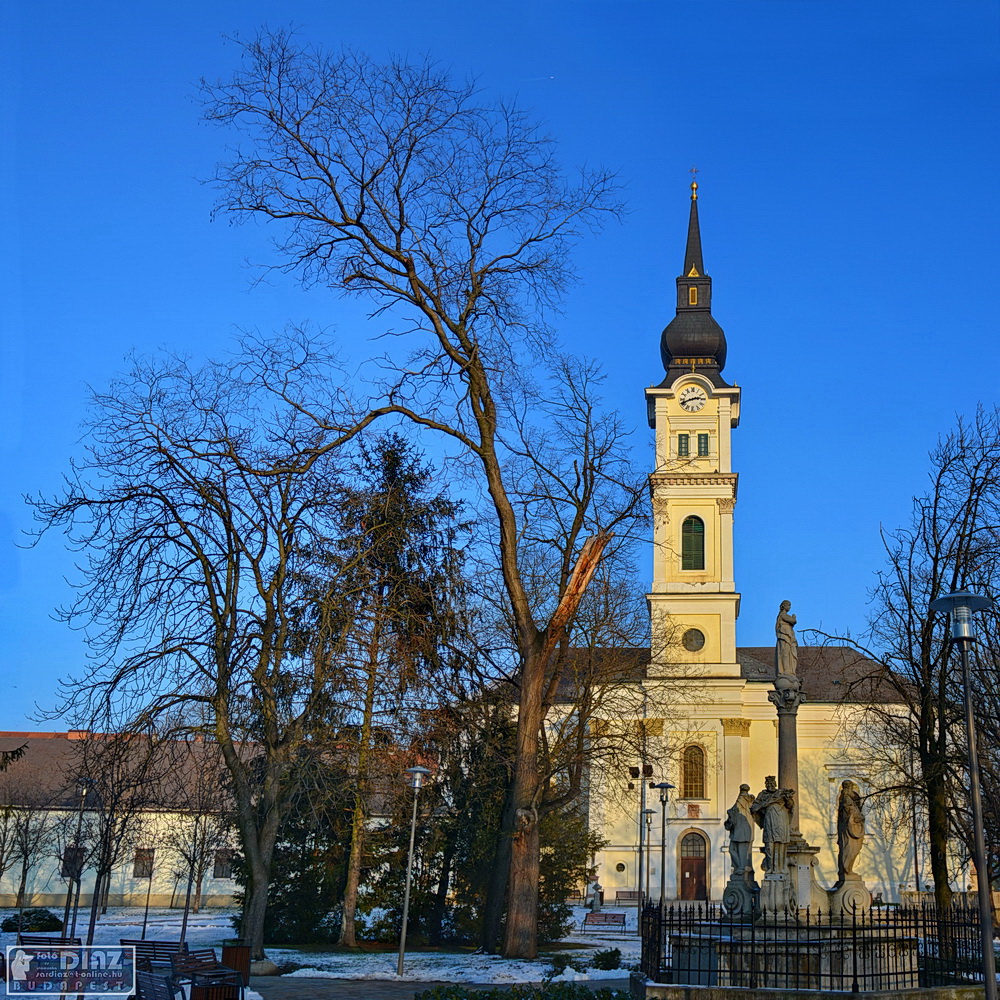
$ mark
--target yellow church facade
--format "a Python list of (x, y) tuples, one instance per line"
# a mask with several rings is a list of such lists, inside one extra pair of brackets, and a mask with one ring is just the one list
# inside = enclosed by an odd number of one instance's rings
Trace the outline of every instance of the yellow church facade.
[[(652, 644), (647, 663), (626, 682), (637, 689), (620, 703), (642, 706), (641, 717), (615, 720), (617, 725), (636, 725), (643, 737), (635, 768), (594, 770), (587, 800), (591, 824), (609, 843), (596, 859), (606, 901), (633, 899), (636, 892), (668, 899), (720, 900), (731, 871), (725, 816), (746, 783), (754, 794), (764, 787), (765, 776), (777, 774), (777, 714), (768, 698), (776, 673), (773, 647), (737, 647), (737, 624), (740, 602), (732, 551), (739, 476), (733, 467), (731, 441), (740, 419), (740, 387), (725, 380), (726, 336), (712, 314), (712, 283), (703, 266), (696, 183), (693, 183), (684, 264), (677, 282), (676, 316), (662, 333), (661, 352), (666, 378), (646, 391), (648, 420), (655, 433), (655, 463), (649, 479), (653, 516), (654, 563), (649, 602)], [(865, 661), (847, 647), (803, 647), (798, 650), (798, 671), (806, 701), (798, 708), (799, 814), (801, 834), (818, 850), (816, 881), (831, 887), (837, 879), (836, 806), (842, 780), (852, 779), (866, 792), (871, 780), (862, 755), (848, 744), (853, 709), (845, 695)], [(887, 902), (897, 899), (902, 888), (915, 888), (912, 814), (906, 803), (869, 801), (866, 843), (858, 867), (872, 891)], [(752, 855), (760, 880), (760, 831)], [(775, 595), (775, 615), (782, 599), (792, 595)]]

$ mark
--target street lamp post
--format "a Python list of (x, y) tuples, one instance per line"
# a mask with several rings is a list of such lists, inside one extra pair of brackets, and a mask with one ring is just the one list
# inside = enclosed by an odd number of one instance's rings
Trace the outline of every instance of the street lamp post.
[(653, 786), (659, 791), (659, 798), (661, 806), (661, 833), (660, 856), (660, 877), (659, 900), (662, 907), (665, 896), (666, 841), (666, 810), (669, 797), (669, 791), (675, 788), (670, 782), (659, 782)]
[(969, 760), (969, 794), (972, 806), (974, 833), (974, 860), (976, 868), (982, 944), (985, 994), (986, 1000), (997, 1000), (997, 992), (989, 877), (986, 856), (976, 732), (969, 664), (969, 647), (975, 640), (972, 627), (972, 612), (992, 607), (992, 599), (961, 590), (931, 602), (930, 609), (936, 611), (951, 612), (951, 642), (959, 646), (962, 670)]
[(653, 809), (648, 808), (643, 810), (643, 815), (645, 826), (645, 870), (644, 891), (642, 901), (643, 905), (648, 902), (650, 885), (650, 865), (651, 843), (651, 830), (652, 822), (655, 812)]
[(410, 783), (414, 791), (408, 856), (402, 917), (399, 952), (397, 966), (397, 975), (403, 976), (409, 902), (411, 885), (413, 854), (414, 849), (418, 799), (419, 793), (425, 778), (431, 773), (429, 769), (419, 766), (407, 768), (406, 772), (411, 778)]

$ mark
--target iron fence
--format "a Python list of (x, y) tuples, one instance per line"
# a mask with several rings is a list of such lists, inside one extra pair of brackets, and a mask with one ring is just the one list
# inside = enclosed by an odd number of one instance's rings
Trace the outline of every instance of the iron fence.
[(982, 983), (982, 956), (977, 909), (961, 905), (940, 912), (932, 905), (874, 908), (870, 911), (858, 910), (841, 918), (805, 911), (791, 918), (749, 920), (732, 918), (720, 905), (672, 906), (647, 905), (641, 913), (642, 971), (652, 981), (662, 983), (776, 989), (808, 989), (853, 992), (865, 992)]

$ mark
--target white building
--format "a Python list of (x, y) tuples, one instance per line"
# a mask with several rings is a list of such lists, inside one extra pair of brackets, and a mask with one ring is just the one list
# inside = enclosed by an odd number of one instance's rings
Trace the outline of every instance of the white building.
[[(655, 465), (649, 478), (654, 518), (654, 567), (649, 602), (653, 648), (646, 661), (624, 683), (637, 686), (622, 703), (643, 705), (644, 722), (637, 719), (649, 747), (646, 775), (594, 773), (589, 796), (591, 824), (611, 842), (599, 857), (599, 879), (610, 902), (620, 890), (638, 890), (645, 877), (639, 854), (641, 811), (649, 808), (649, 894), (656, 898), (663, 880), (665, 898), (720, 900), (730, 870), (724, 821), (744, 782), (758, 793), (767, 775), (777, 774), (776, 710), (767, 698), (775, 672), (774, 649), (737, 647), (737, 620), (740, 604), (732, 552), (738, 476), (731, 463), (731, 434), (740, 421), (740, 388), (723, 379), (727, 339), (711, 312), (712, 281), (703, 267), (696, 184), (692, 184), (690, 217), (683, 269), (677, 280), (677, 312), (661, 336), (664, 381), (646, 390), (649, 422), (655, 430)], [(871, 776), (844, 740), (845, 715), (851, 712), (849, 688), (867, 663), (848, 647), (799, 647), (799, 674), (807, 700), (798, 711), (800, 829), (820, 854), (817, 875), (827, 886), (836, 881), (836, 801), (842, 779), (852, 778), (866, 791)], [(869, 806), (868, 835), (858, 868), (872, 890), (888, 901), (913, 877), (910, 815), (904, 804), (876, 803)], [(662, 827), (659, 792), (649, 786), (662, 782), (674, 784)], [(775, 615), (781, 600), (795, 595), (775, 594)], [(759, 879), (760, 840), (754, 850)]]

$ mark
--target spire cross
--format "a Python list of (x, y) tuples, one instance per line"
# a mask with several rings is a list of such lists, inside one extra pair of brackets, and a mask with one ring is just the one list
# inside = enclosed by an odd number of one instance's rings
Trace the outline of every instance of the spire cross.
[(691, 192), (692, 192), (691, 197), (692, 201), (697, 200), (697, 192), (698, 186), (696, 176), (699, 170), (696, 166), (692, 166), (689, 171), (692, 175)]

